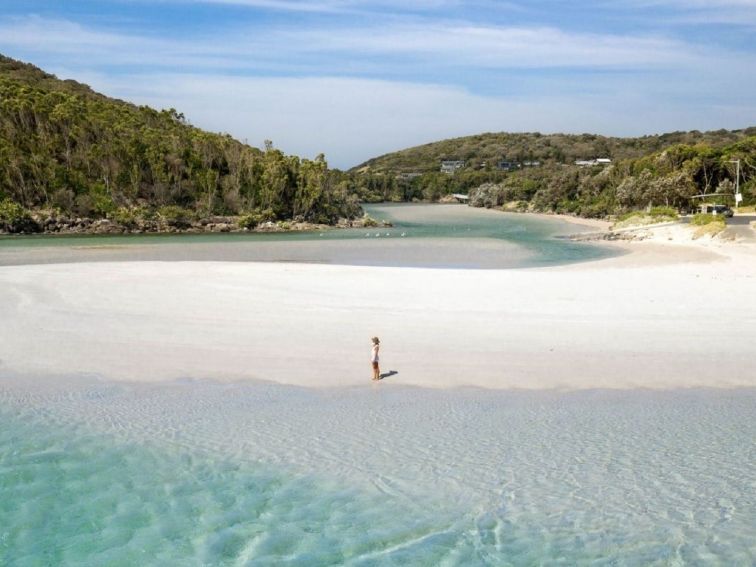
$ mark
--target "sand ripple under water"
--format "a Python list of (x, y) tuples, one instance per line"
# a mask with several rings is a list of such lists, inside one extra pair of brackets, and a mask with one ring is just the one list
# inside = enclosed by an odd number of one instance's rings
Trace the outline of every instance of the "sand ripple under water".
[(201, 382), (130, 384), (71, 378), (43, 386), (38, 381), (4, 377), (0, 387), (0, 563), (4, 565), (278, 565), (381, 564), (452, 565), (594, 564), (599, 565), (753, 565), (756, 557), (756, 390), (525, 392), (474, 390), (430, 390), (396, 387), (313, 390), (264, 383), (224, 384)]

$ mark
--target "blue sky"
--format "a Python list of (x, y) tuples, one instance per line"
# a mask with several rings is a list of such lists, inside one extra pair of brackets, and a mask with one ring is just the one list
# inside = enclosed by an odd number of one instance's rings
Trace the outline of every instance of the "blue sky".
[(80, 80), (109, 95), (162, 108), (175, 107), (199, 127), (227, 132), (258, 147), (268, 138), (286, 152), (311, 157), (323, 151), (332, 165), (345, 168), (380, 154), (443, 138), (493, 131), (590, 132), (611, 135), (642, 135), (676, 130), (738, 128), (756, 125), (756, 0), (622, 0), (589, 2), (553, 0), (530, 1), (456, 0), (137, 0), (67, 1), (5, 0), (0, 5), (0, 53), (35, 64), (61, 77)]

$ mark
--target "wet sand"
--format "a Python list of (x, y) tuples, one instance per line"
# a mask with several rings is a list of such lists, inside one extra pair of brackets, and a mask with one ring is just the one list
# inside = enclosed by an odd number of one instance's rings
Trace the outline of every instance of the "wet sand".
[(371, 232), (371, 238), (342, 240), (254, 241), (249, 240), (209, 242), (165, 243), (137, 243), (118, 245), (80, 243), (67, 246), (10, 247), (0, 250), (0, 266), (94, 262), (134, 262), (157, 261), (166, 262), (207, 261), (336, 264), (379, 266), (496, 269), (518, 267), (537, 255), (524, 247), (502, 240), (464, 238), (407, 239), (399, 237), (374, 237)]

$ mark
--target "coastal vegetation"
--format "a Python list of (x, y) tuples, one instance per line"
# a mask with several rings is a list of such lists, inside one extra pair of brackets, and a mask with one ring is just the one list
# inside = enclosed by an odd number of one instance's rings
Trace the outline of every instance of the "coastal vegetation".
[(695, 239), (707, 236), (715, 236), (726, 229), (726, 219), (721, 215), (717, 215), (705, 213), (694, 214), (691, 220), (691, 225), (695, 228), (693, 237)]
[(618, 229), (635, 226), (641, 226), (674, 221), (679, 218), (679, 214), (677, 210), (672, 207), (654, 207), (647, 211), (634, 211), (621, 215), (613, 226), (614, 229)]
[[(428, 144), (371, 160), (353, 170), (356, 190), (361, 199), (410, 200), (419, 199), (432, 201), (451, 193), (468, 193), (472, 206), (501, 207), (512, 210), (566, 213), (589, 217), (615, 216), (638, 210), (648, 210), (658, 206), (686, 209), (693, 205), (692, 196), (710, 193), (712, 201), (732, 204), (737, 172), (735, 161), (740, 160), (739, 186), (747, 202), (756, 200), (756, 127), (735, 131), (683, 132), (637, 138), (612, 138), (594, 135), (486, 134)], [(451, 173), (440, 173), (442, 160), (462, 160), (465, 166)]]
[(242, 143), (225, 134), (210, 133), (190, 125), (184, 115), (173, 109), (161, 111), (102, 96), (83, 84), (68, 80), (63, 81), (33, 66), (0, 55), (0, 221), (0, 230), (15, 232), (82, 227), (85, 231), (95, 220), (106, 220), (119, 231), (141, 226), (145, 230), (165, 225), (176, 229), (202, 226), (202, 219), (217, 216), (241, 217), (244, 227), (253, 228), (262, 222), (291, 221), (333, 224), (340, 218), (353, 218), (362, 212), (345, 175), (329, 168), (323, 154), (311, 160), (284, 154), (267, 141), (263, 150)]
[[(682, 132), (636, 138), (616, 138), (587, 134), (483, 134), (428, 144), (375, 158), (348, 172), (331, 169), (322, 154), (311, 160), (285, 154), (266, 141), (263, 150), (246, 145), (225, 134), (210, 133), (194, 127), (175, 109), (157, 110), (106, 97), (75, 81), (63, 81), (33, 66), (0, 55), (0, 232), (100, 232), (221, 231), (296, 228), (344, 222), (361, 216), (360, 202), (440, 201), (455, 193), (468, 194), (470, 205), (518, 211), (556, 212), (592, 217), (616, 217), (661, 206), (677, 210), (692, 208), (692, 195), (713, 194), (712, 201), (731, 202), (737, 180), (746, 204), (756, 201), (756, 127), (734, 131)], [(740, 160), (740, 179), (736, 179), (735, 160)], [(647, 222), (659, 222), (653, 213), (648, 213)], [(452, 168), (440, 171), (445, 160)]]

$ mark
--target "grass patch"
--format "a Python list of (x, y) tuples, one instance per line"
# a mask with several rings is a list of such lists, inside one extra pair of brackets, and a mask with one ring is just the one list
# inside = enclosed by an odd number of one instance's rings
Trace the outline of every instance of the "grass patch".
[(620, 216), (612, 228), (617, 229), (643, 226), (660, 223), (676, 221), (679, 217), (678, 213), (673, 207), (655, 207), (648, 211), (631, 211)]
[(693, 237), (695, 239), (707, 236), (713, 237), (722, 232), (726, 227), (726, 223), (725, 218), (721, 215), (717, 215), (702, 213), (700, 213), (693, 216), (691, 220), (691, 225), (696, 227)]
[(712, 223), (716, 223), (721, 224), (723, 228), (726, 226), (726, 222), (724, 216), (720, 215), (715, 215), (707, 213), (698, 213), (693, 216), (690, 223), (694, 226), (704, 226)]

